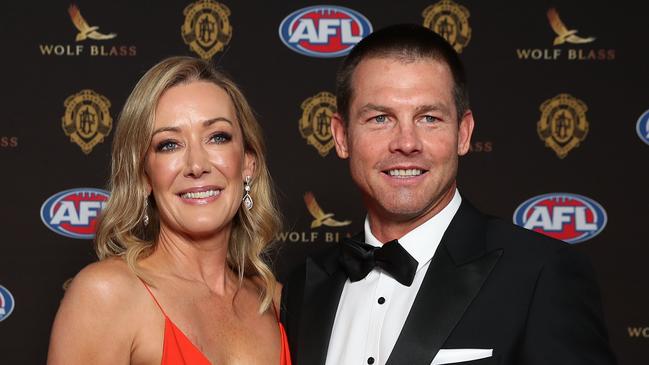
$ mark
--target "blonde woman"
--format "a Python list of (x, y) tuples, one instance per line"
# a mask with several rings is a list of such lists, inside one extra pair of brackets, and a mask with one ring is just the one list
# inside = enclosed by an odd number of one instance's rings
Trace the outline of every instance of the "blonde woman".
[(235, 84), (204, 61), (187, 57), (174, 57), (162, 61), (147, 72), (135, 87), (124, 106), (114, 134), (110, 188), (111, 197), (100, 221), (96, 237), (96, 248), (100, 261), (85, 268), (74, 278), (62, 302), (54, 323), (48, 358), (48, 364), (290, 364), (283, 327), (278, 322), (276, 304), (277, 283), (262, 256), (279, 228), (275, 201), (265, 160), (261, 130), (247, 102)]

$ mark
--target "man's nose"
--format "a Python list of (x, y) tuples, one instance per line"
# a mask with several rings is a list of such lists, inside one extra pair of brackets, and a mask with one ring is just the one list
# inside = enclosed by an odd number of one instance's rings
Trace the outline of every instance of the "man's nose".
[(391, 152), (399, 152), (407, 155), (421, 151), (422, 146), (420, 137), (415, 125), (413, 123), (399, 122), (393, 133), (390, 145)]

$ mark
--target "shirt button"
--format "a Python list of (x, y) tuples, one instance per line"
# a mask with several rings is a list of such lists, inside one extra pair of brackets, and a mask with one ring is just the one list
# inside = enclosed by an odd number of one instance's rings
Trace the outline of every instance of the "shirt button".
[(378, 297), (378, 302), (379, 304), (383, 304), (385, 303), (385, 299), (384, 297), (380, 297), (379, 299)]
[(373, 357), (369, 357), (367, 361), (367, 363), (371, 365), (372, 364), (376, 361), (375, 360)]

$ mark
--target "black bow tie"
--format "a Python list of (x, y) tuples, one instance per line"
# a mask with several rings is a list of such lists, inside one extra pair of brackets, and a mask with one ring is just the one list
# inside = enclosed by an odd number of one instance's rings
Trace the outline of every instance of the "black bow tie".
[(342, 240), (342, 254), (340, 258), (340, 262), (352, 282), (358, 281), (364, 278), (374, 267), (379, 267), (403, 285), (408, 286), (412, 284), (419, 263), (409, 254), (397, 240), (394, 240), (386, 243), (381, 247), (375, 247), (365, 243), (348, 238)]

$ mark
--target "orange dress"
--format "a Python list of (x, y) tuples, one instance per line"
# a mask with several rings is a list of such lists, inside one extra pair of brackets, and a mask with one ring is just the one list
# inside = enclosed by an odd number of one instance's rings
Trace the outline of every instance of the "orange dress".
[[(143, 282), (144, 285), (156, 304), (160, 309), (165, 319), (163, 346), (163, 351), (161, 365), (212, 365), (206, 357), (184, 334), (170, 319), (160, 305), (148, 286)], [(291, 361), (287, 338), (285, 330), (278, 317), (278, 323), (281, 339), (280, 365), (291, 365)]]

